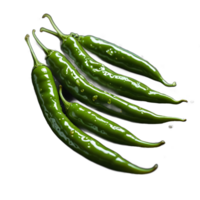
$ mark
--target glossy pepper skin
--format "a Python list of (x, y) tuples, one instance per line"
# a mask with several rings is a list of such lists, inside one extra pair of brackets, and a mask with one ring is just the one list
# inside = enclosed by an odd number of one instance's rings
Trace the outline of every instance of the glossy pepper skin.
[(120, 144), (133, 146), (146, 147), (157, 147), (162, 145), (166, 143), (163, 141), (157, 143), (151, 143), (143, 141), (138, 138), (129, 132), (129, 131), (122, 127), (112, 121), (105, 118), (91, 110), (77, 103), (71, 103), (67, 102), (63, 96), (62, 91), (62, 87), (60, 84), (60, 89), (59, 91), (60, 97), (65, 107), (66, 111), (66, 115), (71, 122), (75, 125), (80, 128), (83, 128), (90, 131), (103, 138), (112, 142), (114, 142)]
[(56, 33), (44, 28), (39, 29), (41, 30), (50, 33), (56, 36), (61, 39), (61, 49), (75, 61), (75, 64), (86, 74), (93, 80), (98, 83), (110, 89), (123, 96), (137, 100), (144, 101), (160, 103), (167, 103), (178, 104), (182, 102), (188, 102), (185, 100), (181, 100), (177, 101), (170, 97), (157, 91), (153, 90), (144, 84), (129, 77), (124, 76), (116, 73), (108, 68), (104, 65), (96, 61), (88, 55), (77, 40), (70, 35), (64, 35), (58, 28), (53, 21), (50, 15), (46, 14), (42, 17), (48, 17), (54, 28), (58, 32)]
[(46, 61), (53, 74), (63, 87), (69, 91), (74, 97), (87, 105), (94, 107), (99, 110), (104, 112), (130, 121), (142, 123), (162, 123), (170, 121), (184, 121), (186, 120), (174, 117), (169, 117), (158, 115), (128, 102), (109, 93), (103, 91), (95, 87), (86, 80), (65, 57), (64, 55), (57, 51), (51, 50), (46, 48), (39, 40), (33, 31), (33, 35), (38, 44), (41, 46), (46, 55)]
[(147, 61), (135, 54), (125, 49), (114, 44), (99, 38), (92, 36), (89, 35), (85, 36), (79, 36), (79, 35), (75, 33), (71, 33), (72, 36), (76, 38), (81, 45), (86, 49), (96, 55), (103, 60), (111, 64), (135, 73), (138, 74), (145, 76), (154, 80), (160, 82), (166, 86), (171, 87), (177, 86), (176, 85), (176, 81), (171, 84), (165, 81), (157, 69), (151, 64)]
[(131, 163), (123, 158), (115, 152), (109, 149), (100, 143), (77, 128), (64, 114), (60, 105), (59, 98), (56, 86), (50, 69), (43, 64), (38, 61), (29, 42), (29, 38), (28, 34), (25, 38), (29, 46), (32, 55), (34, 60), (34, 67), (32, 71), (32, 81), (41, 109), (46, 120), (49, 125), (58, 138), (66, 144), (70, 148), (86, 158), (94, 162), (103, 166), (114, 170), (119, 171), (138, 174), (144, 174), (153, 172), (157, 167), (157, 165), (149, 169), (141, 168)]

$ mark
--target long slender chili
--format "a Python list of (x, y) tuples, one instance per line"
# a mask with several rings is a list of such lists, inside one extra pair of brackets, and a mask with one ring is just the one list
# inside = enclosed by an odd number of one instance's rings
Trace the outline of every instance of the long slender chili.
[(188, 102), (188, 99), (180, 99), (178, 100), (168, 95), (155, 90), (151, 88), (145, 84), (135, 79), (115, 72), (107, 67), (103, 64), (95, 60), (85, 52), (85, 51), (77, 40), (69, 35), (61, 33), (59, 29), (54, 26), (57, 33), (48, 29), (44, 27), (40, 28), (40, 32), (43, 32), (51, 34), (59, 38), (61, 44), (60, 45), (61, 51), (66, 57), (87, 79), (98, 87), (106, 90), (121, 97), (127, 98), (138, 101), (156, 104), (165, 104), (178, 105), (185, 102)]
[(85, 36), (79, 36), (79, 35), (75, 33), (71, 33), (71, 35), (77, 39), (84, 48), (96, 55), (103, 60), (111, 64), (127, 70), (147, 77), (159, 82), (160, 82), (164, 85), (169, 87), (173, 87), (176, 86), (176, 82), (171, 83), (171, 84), (166, 81), (161, 75), (159, 71), (150, 63), (146, 60), (142, 58), (134, 53), (127, 50), (121, 47), (107, 41), (97, 37), (89, 35)]
[(139, 107), (109, 93), (107, 93), (95, 87), (91, 84), (81, 75), (78, 72), (72, 64), (66, 59), (64, 55), (57, 51), (51, 50), (46, 48), (39, 40), (36, 36), (33, 30), (33, 35), (38, 44), (41, 46), (46, 55), (46, 61), (53, 74), (60, 83), (66, 89), (76, 98), (86, 104), (94, 107), (101, 111), (105, 112), (112, 115), (135, 122), (144, 123), (162, 123), (170, 121), (187, 121), (184, 119), (177, 118), (175, 117), (171, 117), (161, 116)]
[(25, 39), (30, 49), (34, 62), (34, 66), (32, 72), (32, 82), (42, 111), (45, 118), (52, 130), (60, 140), (64, 142), (68, 147), (90, 160), (105, 167), (118, 171), (139, 174), (144, 174), (153, 172), (158, 166), (156, 165), (149, 169), (141, 168), (131, 163), (123, 158), (117, 153), (109, 149), (103, 145), (93, 138), (83, 132), (76, 127), (64, 114), (61, 107), (59, 102), (59, 98), (56, 86), (50, 69), (43, 64), (38, 61), (33, 50), (29, 41), (29, 35), (26, 35)]
[(101, 63), (96, 61), (88, 55), (77, 40), (70, 35), (66, 35), (61, 32), (56, 25), (53, 20), (51, 16), (46, 14), (42, 17), (47, 17), (50, 21), (52, 25), (57, 32), (56, 33), (44, 28), (40, 28), (41, 32), (44, 31), (54, 35), (58, 37), (61, 41), (61, 49), (75, 61), (75, 64), (86, 74), (93, 80), (98, 83), (114, 91), (118, 94), (137, 100), (144, 101), (160, 103), (167, 103), (178, 104), (182, 102), (188, 102), (185, 100), (178, 100), (180, 101), (175, 100), (171, 97), (156, 91), (150, 88), (144, 84), (132, 78), (118, 74), (111, 70)]
[(66, 111), (66, 115), (71, 122), (78, 127), (86, 129), (105, 139), (115, 143), (133, 146), (146, 147), (157, 147), (162, 145), (166, 143), (163, 141), (156, 143), (151, 143), (143, 141), (138, 138), (131, 133), (129, 131), (115, 123), (105, 118), (91, 110), (77, 103), (70, 103), (64, 99), (62, 92), (62, 87), (60, 84), (60, 89), (59, 91), (60, 97), (62, 101), (64, 104)]

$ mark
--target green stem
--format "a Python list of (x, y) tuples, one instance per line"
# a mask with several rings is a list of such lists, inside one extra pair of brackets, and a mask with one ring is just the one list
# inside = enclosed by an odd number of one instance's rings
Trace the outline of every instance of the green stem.
[(38, 31), (41, 33), (47, 33), (51, 35), (56, 36), (59, 40), (60, 43), (62, 43), (63, 39), (64, 38), (62, 38), (58, 35), (59, 34), (54, 31), (50, 30), (47, 28), (41, 27), (41, 29), (40, 27)]
[(43, 27), (41, 29), (40, 27), (40, 32), (46, 32), (51, 34), (59, 38), (60, 40), (59, 34), (56, 32), (50, 30)]
[(43, 64), (39, 62), (36, 56), (30, 43), (29, 37), (31, 37), (27, 34), (25, 37), (25, 41), (26, 41), (29, 47), (34, 63), (35, 68), (36, 67), (40, 65), (44, 65)]
[(62, 85), (59, 86), (60, 90), (59, 88), (59, 94), (62, 101), (64, 105), (66, 110), (68, 110), (71, 104), (72, 103), (70, 103), (67, 101), (65, 99), (62, 93)]
[(33, 29), (32, 34), (36, 41), (40, 46), (42, 48), (46, 55), (48, 55), (49, 51), (50, 50), (46, 48), (40, 41), (35, 34), (35, 29), (34, 31)]
[(52, 25), (53, 27), (56, 31), (60, 37), (61, 39), (64, 35), (59, 29), (55, 23), (52, 18), (49, 14), (45, 14), (41, 17), (43, 18), (47, 17)]

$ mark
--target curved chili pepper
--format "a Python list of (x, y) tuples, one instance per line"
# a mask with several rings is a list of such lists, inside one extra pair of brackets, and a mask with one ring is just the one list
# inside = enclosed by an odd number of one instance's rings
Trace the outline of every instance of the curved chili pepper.
[(160, 82), (166, 86), (171, 87), (177, 86), (176, 85), (176, 81), (171, 84), (167, 82), (163, 78), (157, 69), (151, 64), (146, 60), (145, 60), (139, 56), (121, 47), (109, 42), (99, 38), (92, 36), (89, 35), (85, 36), (80, 36), (76, 33), (72, 33), (72, 34), (84, 48), (96, 55), (103, 60), (111, 64), (135, 73), (138, 74), (145, 76), (154, 80)]
[(46, 61), (53, 74), (56, 78), (63, 86), (66, 89), (76, 98), (81, 101), (88, 105), (92, 106), (103, 112), (125, 119), (135, 122), (144, 123), (162, 123), (170, 121), (187, 121), (183, 119), (172, 117), (161, 116), (139, 107), (109, 93), (107, 93), (95, 87), (91, 84), (81, 75), (78, 72), (72, 64), (66, 59), (64, 55), (57, 51), (51, 50), (46, 48), (39, 40), (36, 36), (33, 30), (33, 35), (38, 44), (41, 46), (46, 55)]
[(142, 141), (127, 130), (112, 121), (109, 120), (89, 109), (77, 103), (70, 103), (64, 99), (62, 92), (62, 87), (60, 84), (60, 89), (59, 91), (60, 97), (64, 105), (66, 111), (66, 115), (71, 122), (78, 127), (91, 131), (97, 135), (105, 139), (115, 143), (133, 146), (146, 147), (157, 147), (162, 145), (166, 143), (163, 141), (156, 143), (150, 143), (143, 141)]
[(151, 168), (147, 169), (139, 167), (131, 163), (123, 158), (117, 153), (109, 149), (103, 145), (93, 138), (83, 132), (76, 127), (72, 123), (64, 114), (60, 105), (59, 98), (56, 86), (50, 69), (43, 64), (38, 61), (32, 48), (29, 39), (29, 35), (26, 35), (25, 39), (30, 49), (34, 62), (34, 66), (32, 72), (32, 81), (38, 101), (40, 105), (41, 109), (46, 120), (49, 125), (58, 138), (66, 144), (70, 148), (86, 158), (94, 162), (103, 166), (114, 170), (119, 171), (138, 174), (144, 174), (153, 172), (157, 169), (158, 165), (155, 165)]
[(61, 43), (60, 47), (62, 52), (71, 63), (78, 68), (79, 71), (86, 77), (88, 81), (90, 81), (98, 87), (106, 90), (121, 97), (127, 98), (138, 101), (156, 104), (165, 104), (178, 105), (184, 102), (188, 102), (188, 99), (180, 99), (178, 100), (166, 94), (154, 90), (145, 84), (135, 79), (115, 72), (107, 67), (103, 64), (95, 60), (87, 54), (78, 41), (74, 38), (70, 37), (70, 35), (64, 34), (59, 31), (59, 35), (55, 32), (48, 29), (41, 27), (40, 32), (48, 33), (58, 37)]
[(160, 103), (167, 103), (178, 104), (182, 102), (187, 102), (186, 100), (182, 100), (176, 101), (171, 97), (156, 91), (150, 88), (144, 84), (132, 78), (116, 73), (108, 68), (104, 65), (96, 61), (88, 55), (77, 40), (70, 35), (65, 35), (58, 29), (50, 15), (46, 14), (42, 17), (47, 17), (50, 21), (52, 25), (57, 32), (57, 33), (41, 27), (40, 32), (44, 31), (54, 35), (58, 37), (61, 41), (61, 47), (62, 51), (66, 53), (70, 58), (74, 60), (75, 64), (86, 74), (93, 80), (98, 83), (116, 92), (117, 94), (137, 100), (144, 101)]

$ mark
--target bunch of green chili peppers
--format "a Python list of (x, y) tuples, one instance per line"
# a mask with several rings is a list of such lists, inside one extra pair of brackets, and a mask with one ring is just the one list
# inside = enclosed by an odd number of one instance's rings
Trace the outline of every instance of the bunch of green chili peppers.
[[(29, 47), (34, 62), (34, 66), (32, 72), (32, 81), (41, 109), (46, 120), (54, 133), (69, 147), (86, 158), (105, 167), (119, 171), (138, 174), (143, 174), (150, 173), (156, 170), (158, 166), (157, 164), (150, 168), (142, 168), (131, 163), (119, 155), (79, 129), (83, 128), (105, 139), (118, 144), (142, 147), (158, 147), (166, 143), (165, 142), (151, 143), (143, 141), (138, 138), (126, 129), (112, 121), (83, 106), (78, 103), (68, 102), (63, 95), (62, 88), (68, 92), (81, 102), (98, 110), (117, 117), (134, 122), (154, 124), (172, 121), (187, 121), (184, 119), (159, 115), (130, 103), (119, 97), (98, 88), (89, 83), (66, 58), (62, 53), (49, 49), (43, 45), (36, 35), (33, 29), (33, 36), (46, 55), (46, 65), (38, 61), (29, 40), (29, 35), (26, 35), (25, 39)], [(58, 28), (50, 15), (46, 14), (42, 17), (47, 17), (51, 23), (56, 32), (43, 28), (39, 30), (52, 34), (61, 40), (61, 50), (73, 60), (79, 69), (94, 81), (118, 94), (132, 99), (149, 102), (178, 104), (182, 102), (188, 102), (185, 100), (175, 100), (171, 97), (154, 90), (142, 83), (129, 77), (124, 76), (113, 71), (95, 60), (87, 54), (84, 48), (96, 55), (106, 62), (130, 71), (150, 78), (170, 87), (175, 86), (176, 83), (168, 84), (162, 77), (158, 70), (147, 61), (133, 53), (114, 44), (93, 36), (83, 36), (73, 33), (67, 35), (62, 33)], [(61, 84), (57, 90), (54, 78)], [(61, 103), (64, 104), (65, 111), (62, 110)]]

